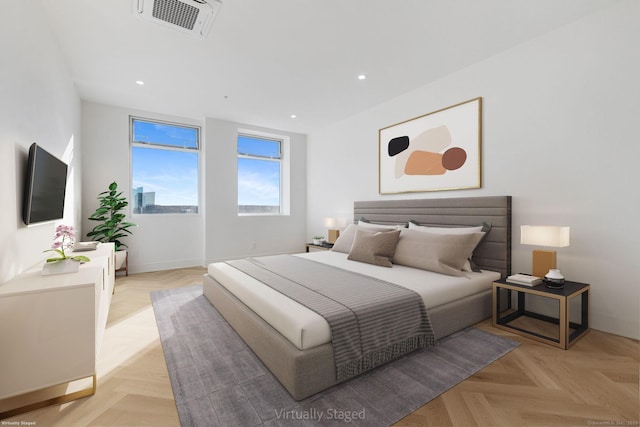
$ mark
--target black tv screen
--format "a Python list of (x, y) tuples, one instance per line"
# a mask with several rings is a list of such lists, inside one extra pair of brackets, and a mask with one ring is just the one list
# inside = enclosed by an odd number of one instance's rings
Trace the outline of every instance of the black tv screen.
[(30, 146), (26, 175), (23, 208), (23, 220), (25, 224), (55, 220), (63, 217), (67, 172), (67, 165), (63, 162), (40, 147), (35, 142)]

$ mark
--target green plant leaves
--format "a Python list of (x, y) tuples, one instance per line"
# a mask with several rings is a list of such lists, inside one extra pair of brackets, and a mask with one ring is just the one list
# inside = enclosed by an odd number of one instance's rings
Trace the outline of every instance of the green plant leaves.
[(114, 180), (109, 186), (109, 190), (98, 194), (98, 200), (100, 205), (92, 215), (87, 219), (102, 222), (94, 227), (87, 235), (95, 241), (108, 242), (115, 242), (116, 250), (120, 247), (128, 247), (118, 239), (132, 234), (128, 228), (137, 226), (134, 223), (125, 221), (126, 215), (120, 211), (128, 206), (128, 201), (122, 196), (122, 192), (117, 192), (117, 184)]

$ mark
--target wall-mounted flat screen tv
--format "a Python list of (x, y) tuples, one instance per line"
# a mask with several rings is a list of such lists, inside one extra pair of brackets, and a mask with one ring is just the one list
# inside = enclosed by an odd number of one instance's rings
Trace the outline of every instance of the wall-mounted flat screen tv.
[(23, 220), (25, 224), (55, 220), (63, 217), (67, 174), (67, 165), (35, 143), (30, 145), (26, 175), (23, 205)]

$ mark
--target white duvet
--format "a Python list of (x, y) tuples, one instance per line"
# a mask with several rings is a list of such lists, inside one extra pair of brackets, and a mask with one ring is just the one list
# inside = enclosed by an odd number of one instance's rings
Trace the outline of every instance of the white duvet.
[[(316, 313), (247, 275), (223, 262), (208, 265), (208, 274), (223, 286), (285, 337), (300, 350), (308, 349), (330, 342), (330, 329), (325, 319)], [(414, 290), (423, 298), (427, 310), (490, 289), (493, 281), (499, 279), (499, 273), (484, 271), (480, 273), (466, 273), (468, 277), (455, 277), (399, 265), (389, 268), (348, 260), (345, 253), (329, 251), (320, 251), (295, 255), (374, 277)]]

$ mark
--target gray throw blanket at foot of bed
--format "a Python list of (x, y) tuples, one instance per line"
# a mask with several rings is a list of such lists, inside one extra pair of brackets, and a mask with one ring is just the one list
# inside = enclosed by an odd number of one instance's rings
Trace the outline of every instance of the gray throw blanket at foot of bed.
[(230, 261), (226, 263), (247, 274), (317, 313), (326, 319), (330, 327), (336, 370), (337, 382), (345, 380), (415, 350), (437, 344), (424, 303), (419, 294), (406, 288), (371, 277), (299, 257), (288, 255), (275, 255)]

